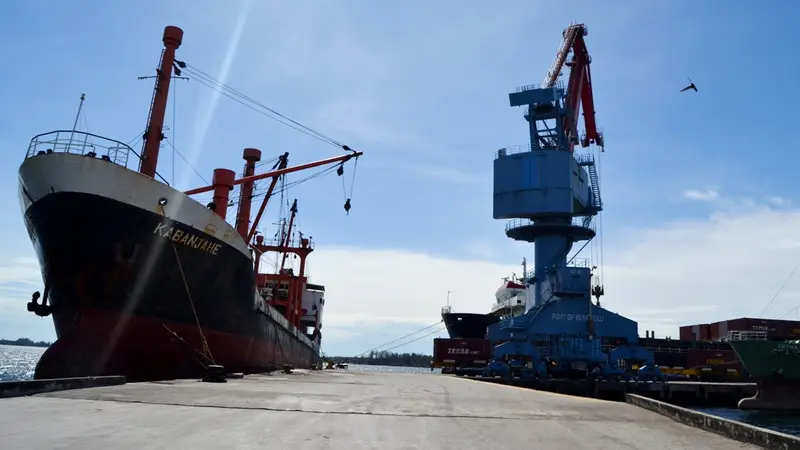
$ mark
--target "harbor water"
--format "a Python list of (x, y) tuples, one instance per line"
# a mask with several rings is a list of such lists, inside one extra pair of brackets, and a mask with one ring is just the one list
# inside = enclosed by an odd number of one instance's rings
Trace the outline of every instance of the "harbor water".
[[(742, 411), (737, 409), (721, 408), (694, 408), (695, 410), (725, 418), (793, 435), (800, 436), (800, 416), (796, 414), (765, 412)], [(35, 366), (45, 348), (0, 345), (0, 381), (7, 381), (31, 379), (34, 373)], [(358, 365), (349, 365), (349, 370), (383, 372), (431, 373), (429, 368), (382, 366)]]
[(46, 348), (38, 347), (11, 346), (7, 345), (0, 345), (0, 381), (10, 381), (32, 379), (33, 377), (36, 364)]

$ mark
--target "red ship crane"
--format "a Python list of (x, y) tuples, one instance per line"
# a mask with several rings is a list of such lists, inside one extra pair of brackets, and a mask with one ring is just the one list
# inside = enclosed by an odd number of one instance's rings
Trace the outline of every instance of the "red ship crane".
[[(292, 230), (296, 216), (298, 211), (297, 206), (297, 200), (295, 199), (290, 209), (291, 214), (289, 219), (288, 224), (285, 228), (282, 228), (282, 237), (281, 241), (284, 248), (288, 247), (291, 240), (291, 236)], [(285, 267), (289, 252), (283, 252), (283, 256), (279, 270), (283, 271)]]
[[(313, 246), (309, 239), (301, 236), (298, 247), (291, 246), (291, 231), (297, 211), (297, 200), (292, 204), (288, 228), (283, 230), (280, 241), (272, 244), (266, 244), (262, 235), (255, 236), (256, 229), (276, 186), (279, 179), (283, 175), (329, 164), (343, 164), (350, 159), (360, 157), (364, 152), (351, 151), (346, 154), (287, 168), (288, 152), (280, 156), (278, 161), (270, 172), (254, 175), (255, 165), (261, 158), (261, 150), (249, 148), (243, 151), (243, 158), (246, 162), (243, 177), (238, 179), (232, 170), (220, 168), (214, 170), (211, 185), (185, 191), (185, 195), (190, 195), (214, 191), (213, 202), (207, 206), (221, 217), (226, 218), (229, 201), (229, 194), (235, 185), (242, 184), (236, 220), (236, 230), (254, 251), (254, 269), (257, 286), (269, 292), (268, 303), (279, 310), (292, 325), (299, 328), (302, 317), (302, 296), (306, 286), (307, 279), (305, 272), (306, 258), (313, 250)], [(272, 178), (271, 183), (264, 197), (253, 224), (249, 225), (254, 182), (265, 178)], [(268, 274), (259, 273), (261, 256), (267, 252), (283, 253), (283, 259), (278, 273)], [(284, 268), (289, 252), (297, 255), (300, 260), (298, 274)]]
[[(277, 245), (264, 245), (262, 236), (258, 236), (257, 241), (254, 247), (259, 259), (264, 252), (271, 251), (282, 253), (282, 261), (276, 274), (257, 274), (259, 287), (267, 288), (270, 295), (268, 303), (283, 312), (288, 321), (299, 328), (301, 318), (304, 314), (302, 307), (302, 295), (305, 290), (307, 279), (305, 275), (305, 264), (307, 256), (314, 250), (309, 240), (300, 235), (300, 247), (291, 246), (291, 235), (298, 209), (296, 198), (290, 208), (290, 215), (288, 225), (281, 226), (281, 235)], [(300, 258), (300, 265), (297, 276), (291, 269), (285, 268), (287, 258), (291, 252)], [(288, 286), (288, 291), (284, 294), (280, 288), (281, 284)]]
[[(591, 58), (588, 52), (584, 38), (588, 33), (587, 27), (583, 24), (571, 24), (563, 33), (563, 40), (555, 59), (542, 84), (542, 88), (549, 88), (554, 86), (564, 66), (570, 67), (570, 74), (567, 89), (566, 108), (571, 112), (564, 124), (564, 131), (569, 141), (569, 149), (571, 153), (574, 149), (575, 143), (580, 142), (581, 147), (587, 147), (592, 143), (604, 148), (603, 134), (598, 132), (596, 122), (590, 71)], [(586, 131), (579, 141), (577, 128), (581, 105), (584, 109), (583, 114)], [(567, 62), (567, 56), (571, 50), (573, 54), (571, 60)]]
[[(185, 191), (184, 194), (191, 195), (213, 191), (214, 193), (212, 210), (225, 219), (229, 200), (229, 193), (235, 185), (243, 184), (243, 194), (245, 190), (252, 192), (252, 183), (262, 179), (279, 177), (283, 175), (325, 165), (346, 162), (353, 158), (360, 157), (364, 153), (350, 150), (350, 153), (307, 163), (296, 166), (279, 168), (262, 174), (245, 176), (239, 179), (235, 178), (235, 172), (229, 169), (219, 168), (214, 170), (211, 185)], [(255, 158), (254, 149), (247, 149), (245, 157)], [(240, 205), (240, 211), (249, 210), (249, 204), (245, 207)], [(251, 198), (244, 198), (245, 202), (250, 203)], [(268, 201), (269, 197), (265, 195), (264, 204)], [(247, 235), (252, 237), (252, 228)], [(252, 164), (255, 164), (256, 159), (253, 159)], [(259, 212), (263, 212), (264, 205)], [(244, 228), (240, 225), (240, 230)]]

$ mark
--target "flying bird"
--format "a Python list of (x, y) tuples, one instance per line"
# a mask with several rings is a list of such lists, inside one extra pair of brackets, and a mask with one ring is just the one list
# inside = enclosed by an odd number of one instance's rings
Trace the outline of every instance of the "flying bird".
[(692, 89), (696, 92), (698, 91), (695, 85), (692, 81), (693, 80), (689, 79), (690, 83), (690, 85), (686, 87), (679, 91), (680, 92), (682, 92)]

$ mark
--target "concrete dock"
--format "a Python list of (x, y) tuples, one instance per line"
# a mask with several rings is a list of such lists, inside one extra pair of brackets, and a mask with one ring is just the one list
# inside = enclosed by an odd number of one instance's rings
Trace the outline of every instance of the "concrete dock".
[(439, 449), (539, 447), (551, 450), (658, 449), (753, 449), (758, 448), (682, 424), (633, 405), (563, 395), (440, 375), (326, 371), (252, 376), (217, 384), (188, 380), (132, 384), (57, 392), (0, 400), (0, 441), (6, 449), (91, 449), (190, 448), (243, 449), (267, 447), (329, 449)]

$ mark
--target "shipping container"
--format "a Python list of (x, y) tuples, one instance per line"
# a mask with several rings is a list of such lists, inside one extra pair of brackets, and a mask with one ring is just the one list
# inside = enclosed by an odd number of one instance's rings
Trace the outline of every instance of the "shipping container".
[(762, 331), (767, 333), (767, 338), (776, 340), (787, 339), (791, 339), (800, 337), (800, 321), (751, 318), (741, 318), (727, 321), (727, 327), (728, 331)]
[(681, 326), (679, 330), (679, 336), (680, 340), (685, 341), (697, 340), (700, 341), (707, 341), (712, 340), (713, 333), (711, 324), (697, 324), (695, 325)]
[(776, 339), (800, 339), (800, 321), (785, 321), (787, 322), (777, 326)]
[(729, 350), (715, 350), (699, 349), (689, 351), (687, 358), (687, 364), (686, 371), (691, 379), (701, 381), (743, 381), (747, 376), (743, 366), (733, 351)]
[(726, 339), (728, 334), (729, 329), (728, 327), (729, 323), (726, 319), (725, 321), (721, 321), (716, 323), (717, 331), (716, 338), (719, 339)]
[(656, 366), (663, 367), (686, 367), (686, 358), (688, 354), (687, 350), (679, 348), (669, 348), (660, 347), (652, 349), (654, 356)]
[(458, 339), (434, 338), (433, 361), (434, 367), (444, 367), (448, 366), (457, 367), (484, 367), (488, 362), (491, 357), (492, 351), (492, 347), (490, 341), (485, 339)]
[(697, 349), (687, 351), (686, 360), (686, 367), (725, 366), (731, 368), (741, 368), (741, 363), (738, 359), (735, 353), (731, 350)]
[(800, 339), (800, 321), (768, 319), (750, 318), (738, 318), (736, 319), (725, 320), (709, 324), (700, 324), (681, 326), (679, 336), (681, 341), (690, 341), (694, 339), (701, 341), (715, 341), (727, 339), (729, 331), (763, 331), (767, 333), (767, 338), (775, 340), (792, 339)]
[(745, 318), (735, 319), (727, 320), (727, 328), (728, 332), (735, 331), (751, 331), (750, 326), (749, 319)]
[(703, 324), (699, 326), (699, 330), (700, 332), (698, 336), (698, 340), (707, 341), (708, 341), (712, 340), (711, 325), (709, 324)]

